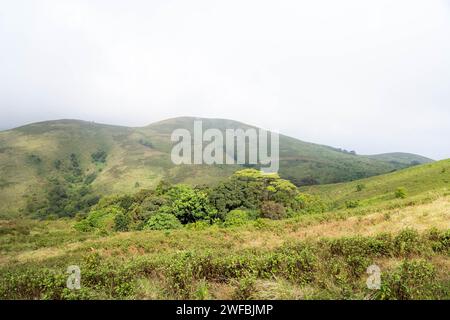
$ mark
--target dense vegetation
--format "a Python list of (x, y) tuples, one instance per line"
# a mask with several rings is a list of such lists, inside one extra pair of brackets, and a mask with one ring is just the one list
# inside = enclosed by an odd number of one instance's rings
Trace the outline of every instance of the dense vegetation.
[[(86, 210), (98, 202), (99, 196), (95, 195), (92, 190), (91, 183), (95, 180), (96, 176), (95, 172), (85, 175), (80, 165), (79, 159), (76, 154), (71, 153), (68, 159), (56, 159), (54, 163), (55, 170), (60, 174), (48, 177), (44, 179), (43, 188), (45, 191), (44, 195), (41, 190), (26, 195), (26, 205), (23, 212), (36, 218), (74, 217), (76, 213), (81, 212)], [(92, 155), (93, 161), (97, 161), (104, 162), (105, 155), (101, 153), (96, 153)]]
[(193, 187), (181, 184), (173, 185), (163, 181), (153, 190), (142, 190), (133, 195), (103, 197), (85, 216), (79, 215), (80, 220), (75, 226), (80, 231), (100, 230), (104, 232), (115, 230), (123, 231), (149, 229), (157, 230), (177, 228), (181, 225), (192, 223), (221, 224), (225, 222), (229, 225), (234, 221), (243, 219), (254, 220), (259, 218), (280, 219), (301, 214), (325, 212), (326, 206), (318, 197), (300, 193), (295, 185), (286, 180), (282, 179), (276, 174), (267, 175), (253, 169), (245, 169), (235, 173), (230, 177), (214, 187)]

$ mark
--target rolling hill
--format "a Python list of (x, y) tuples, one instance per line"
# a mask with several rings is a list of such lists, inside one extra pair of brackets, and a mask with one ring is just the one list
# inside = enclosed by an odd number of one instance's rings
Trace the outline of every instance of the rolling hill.
[(314, 186), (302, 187), (300, 189), (305, 192), (318, 195), (322, 198), (330, 203), (336, 208), (344, 206), (346, 202), (353, 201), (359, 201), (361, 206), (368, 205), (372, 205), (396, 199), (395, 193), (399, 188), (403, 189), (408, 198), (421, 195), (428, 193), (437, 193), (442, 192), (446, 195), (450, 190), (450, 159), (435, 162), (404, 169), (394, 172), (350, 182)]
[[(78, 196), (83, 197), (88, 194), (102, 195), (106, 194), (134, 192), (138, 188), (153, 188), (162, 178), (172, 182), (194, 184), (212, 184), (239, 169), (239, 165), (173, 165), (170, 159), (172, 144), (169, 137), (174, 129), (185, 128), (192, 131), (194, 118), (183, 117), (166, 120), (143, 127), (128, 127), (108, 125), (76, 120), (60, 120), (35, 123), (9, 130), (0, 132), (0, 215), (5, 217), (26, 211), (33, 211), (33, 206), (29, 207), (30, 199), (44, 199), (40, 202), (49, 202), (53, 193), (61, 193), (65, 196)], [(360, 156), (335, 148), (301, 141), (294, 138), (280, 135), (280, 175), (298, 185), (332, 183), (352, 180), (377, 175), (396, 170), (415, 164), (433, 161), (417, 155), (396, 153), (373, 156)], [(202, 119), (204, 129), (217, 128), (221, 130), (239, 128), (244, 129), (252, 127), (232, 120), (216, 119)], [(72, 211), (77, 211), (81, 207), (74, 207)]]

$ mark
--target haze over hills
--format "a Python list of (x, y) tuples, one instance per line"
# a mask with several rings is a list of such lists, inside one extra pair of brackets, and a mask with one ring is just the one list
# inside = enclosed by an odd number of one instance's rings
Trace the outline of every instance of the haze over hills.
[[(25, 208), (31, 199), (47, 198), (52, 192), (61, 192), (98, 195), (135, 192), (139, 188), (153, 188), (162, 178), (172, 182), (192, 184), (212, 184), (243, 167), (236, 165), (174, 165), (169, 157), (173, 143), (169, 140), (173, 130), (183, 128), (192, 131), (195, 118), (181, 117), (154, 123), (144, 127), (129, 127), (109, 125), (77, 120), (60, 120), (35, 123), (6, 131), (0, 132), (0, 212), (6, 216), (19, 212)], [(341, 149), (301, 141), (291, 137), (280, 135), (280, 175), (300, 186), (305, 185), (343, 182), (378, 175), (417, 164), (431, 162), (432, 160), (418, 155), (401, 153), (394, 153), (370, 156), (357, 155)], [(236, 121), (221, 119), (203, 119), (203, 129), (216, 128), (222, 131), (226, 129), (245, 129), (253, 127)], [(73, 208), (74, 212), (80, 208)]]

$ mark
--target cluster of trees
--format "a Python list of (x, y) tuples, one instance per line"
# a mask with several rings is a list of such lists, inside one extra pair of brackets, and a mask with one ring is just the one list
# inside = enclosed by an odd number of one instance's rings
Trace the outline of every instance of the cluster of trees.
[(96, 174), (92, 173), (87, 175), (84, 174), (79, 158), (76, 154), (71, 153), (68, 158), (55, 160), (53, 164), (58, 173), (48, 178), (43, 187), (44, 195), (38, 192), (33, 194), (28, 195), (25, 208), (25, 213), (37, 218), (62, 217), (74, 217), (77, 213), (88, 210), (99, 201), (100, 197), (94, 194), (90, 185), (96, 178)]
[(103, 150), (99, 150), (91, 154), (92, 161), (94, 162), (105, 163), (106, 161), (107, 153)]
[(175, 229), (187, 224), (198, 223), (210, 224), (219, 223), (226, 226), (233, 225), (238, 225), (248, 220), (260, 218), (279, 219), (299, 214), (323, 212), (326, 208), (323, 202), (317, 197), (300, 193), (292, 183), (274, 174), (267, 175), (253, 169), (245, 169), (238, 172), (214, 187), (193, 187), (181, 184), (171, 185), (164, 181), (160, 183), (155, 190), (142, 190), (133, 195), (113, 196), (102, 198), (85, 217), (80, 217), (80, 221), (76, 223), (76, 229), (83, 231), (88, 231), (97, 229), (121, 231), (149, 229), (155, 230), (166, 229)]

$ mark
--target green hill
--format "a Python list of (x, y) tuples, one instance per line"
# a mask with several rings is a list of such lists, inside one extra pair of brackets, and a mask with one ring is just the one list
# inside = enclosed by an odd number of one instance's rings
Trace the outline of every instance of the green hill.
[[(63, 120), (35, 123), (6, 131), (0, 132), (0, 215), (7, 216), (21, 212), (33, 212), (39, 206), (58, 207), (51, 195), (56, 194), (73, 199), (67, 211), (77, 212), (95, 201), (95, 195), (115, 193), (131, 193), (140, 188), (152, 188), (163, 178), (175, 183), (202, 184), (213, 184), (223, 177), (228, 176), (241, 167), (236, 165), (192, 165), (174, 166), (170, 159), (171, 144), (170, 135), (174, 129), (181, 128), (192, 130), (194, 118), (184, 117), (158, 122), (145, 127), (134, 128), (108, 125), (76, 120)], [(348, 181), (380, 174), (403, 168), (415, 163), (429, 162), (429, 159), (414, 155), (397, 154), (375, 156), (360, 156), (335, 148), (305, 142), (282, 135), (280, 139), (280, 175), (299, 185)], [(233, 129), (240, 128), (244, 129), (252, 127), (235, 121), (219, 119), (203, 119), (203, 128)]]
[(394, 164), (415, 165), (430, 162), (430, 159), (427, 158), (422, 156), (406, 153), (397, 152), (395, 153), (387, 153), (369, 156), (370, 158), (384, 161), (393, 163)]
[[(428, 192), (438, 192), (444, 190), (444, 192), (450, 190), (450, 159), (439, 161), (409, 168), (390, 173), (368, 178), (350, 182), (306, 187), (302, 187), (301, 190), (310, 193), (319, 195), (324, 199), (331, 203), (336, 207), (340, 207), (350, 202), (359, 201), (361, 205), (368, 204), (374, 204), (396, 199), (396, 191), (402, 189), (407, 197), (419, 195)], [(401, 195), (397, 195), (397, 198), (401, 198)]]

